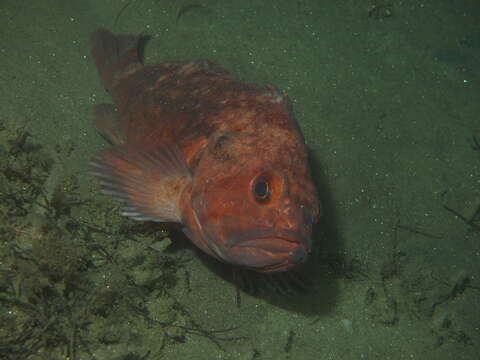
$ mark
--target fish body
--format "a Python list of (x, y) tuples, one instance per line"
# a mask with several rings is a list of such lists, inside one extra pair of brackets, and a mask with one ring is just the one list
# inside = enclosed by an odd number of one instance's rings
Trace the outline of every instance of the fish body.
[(114, 144), (99, 154), (91, 161), (91, 172), (100, 179), (103, 192), (124, 203), (123, 214), (138, 220), (173, 222), (180, 223), (185, 234), (203, 251), (222, 261), (262, 272), (285, 271), (304, 261), (310, 251), (312, 226), (319, 216), (319, 204), (308, 166), (305, 142), (293, 114), (288, 97), (273, 86), (261, 87), (237, 81), (228, 71), (211, 62), (166, 63), (150, 66), (143, 66), (138, 53), (139, 43), (145, 38), (131, 35), (115, 35), (104, 29), (99, 29), (92, 35), (92, 54), (103, 85), (112, 97), (113, 105), (105, 104), (95, 105), (96, 128)]

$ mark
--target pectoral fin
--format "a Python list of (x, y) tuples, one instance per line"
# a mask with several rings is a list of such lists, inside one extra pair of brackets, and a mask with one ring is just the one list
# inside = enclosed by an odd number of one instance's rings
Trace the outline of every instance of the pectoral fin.
[(180, 149), (172, 144), (143, 149), (133, 146), (117, 146), (106, 150), (97, 155), (90, 163), (90, 172), (99, 179), (103, 193), (110, 195), (116, 200), (126, 204), (121, 213), (136, 220), (168, 222), (182, 222), (182, 216), (180, 205), (180, 199), (183, 192), (191, 182), (191, 175)]

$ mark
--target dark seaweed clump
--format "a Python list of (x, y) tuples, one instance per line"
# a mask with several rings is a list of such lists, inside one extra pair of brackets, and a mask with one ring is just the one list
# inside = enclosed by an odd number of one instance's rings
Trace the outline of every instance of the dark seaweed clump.
[(177, 272), (184, 264), (178, 256), (168, 255), (163, 251), (170, 241), (167, 232), (147, 224), (139, 224), (118, 216), (118, 208), (99, 197), (89, 198), (81, 193), (75, 179), (64, 174), (61, 159), (63, 153), (37, 145), (29, 133), (21, 129), (12, 131), (0, 126), (0, 353), (5, 360), (39, 359), (133, 359), (158, 358), (167, 345), (184, 342), (188, 333), (207, 337), (220, 346), (221, 332), (206, 330), (196, 323), (170, 291), (177, 282)]

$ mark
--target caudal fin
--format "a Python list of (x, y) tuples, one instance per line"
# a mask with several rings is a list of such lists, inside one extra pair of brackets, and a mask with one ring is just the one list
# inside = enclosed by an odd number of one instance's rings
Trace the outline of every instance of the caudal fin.
[(103, 85), (107, 91), (110, 91), (120, 79), (131, 74), (143, 66), (140, 59), (138, 49), (139, 45), (139, 41), (143, 38), (142, 35), (116, 35), (101, 27), (93, 33), (91, 37), (91, 52), (93, 57), (100, 77)]

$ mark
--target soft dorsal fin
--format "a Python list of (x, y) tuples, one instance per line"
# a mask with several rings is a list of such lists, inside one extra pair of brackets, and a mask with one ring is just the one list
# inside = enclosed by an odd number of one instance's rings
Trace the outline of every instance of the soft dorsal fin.
[(176, 145), (171, 144), (143, 149), (131, 145), (117, 146), (106, 150), (97, 155), (90, 163), (90, 173), (99, 178), (103, 193), (113, 196), (115, 200), (125, 203), (122, 214), (137, 220), (142, 220), (166, 222), (182, 222), (182, 216), (180, 205), (180, 199), (184, 190), (191, 182), (191, 175), (180, 150)]

